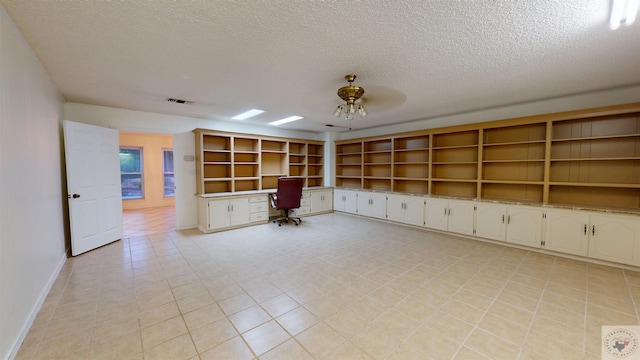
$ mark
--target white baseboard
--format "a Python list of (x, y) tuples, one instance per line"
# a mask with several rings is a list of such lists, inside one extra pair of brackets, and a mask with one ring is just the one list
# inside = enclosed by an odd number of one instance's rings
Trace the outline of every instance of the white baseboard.
[(37, 301), (33, 307), (28, 318), (24, 325), (20, 335), (12, 346), (12, 349), (7, 359), (8, 360), (13, 360), (16, 356), (34, 321), (45, 300), (62, 269), (67, 259), (67, 253), (65, 252), (55, 270), (52, 274), (47, 284), (40, 294)]

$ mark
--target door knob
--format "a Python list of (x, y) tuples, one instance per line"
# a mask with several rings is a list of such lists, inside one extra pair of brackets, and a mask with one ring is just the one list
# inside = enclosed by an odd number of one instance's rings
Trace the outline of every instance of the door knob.
[(78, 194), (73, 194), (72, 196), (75, 200), (75, 198), (79, 198), (81, 196)]

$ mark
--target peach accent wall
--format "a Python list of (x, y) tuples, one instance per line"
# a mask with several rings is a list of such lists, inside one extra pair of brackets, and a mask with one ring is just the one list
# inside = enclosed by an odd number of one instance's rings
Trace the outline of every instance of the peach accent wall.
[(143, 133), (119, 132), (119, 138), (120, 146), (125, 147), (133, 147), (142, 148), (143, 158), (143, 175), (144, 183), (143, 187), (144, 195), (144, 199), (123, 199), (123, 209), (138, 209), (165, 206), (175, 206), (174, 197), (164, 197), (163, 192), (163, 149), (173, 149), (173, 137), (170, 135), (164, 135)]

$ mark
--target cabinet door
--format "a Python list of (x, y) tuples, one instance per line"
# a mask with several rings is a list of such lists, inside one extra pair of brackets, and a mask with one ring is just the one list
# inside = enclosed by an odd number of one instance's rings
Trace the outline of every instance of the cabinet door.
[(436, 229), (443, 230), (447, 230), (448, 210), (448, 200), (444, 199), (432, 198), (426, 198), (425, 201), (426, 202), (425, 209), (425, 226)]
[(208, 216), (209, 214), (208, 228), (211, 230), (223, 228), (228, 227), (230, 223), (229, 217), (230, 211), (230, 205), (229, 200), (226, 199), (222, 200), (209, 200), (208, 205)]
[(507, 227), (506, 242), (513, 243), (533, 247), (540, 247), (542, 239), (542, 211), (531, 207), (519, 206), (507, 206)]
[(234, 198), (229, 201), (230, 207), (230, 225), (233, 226), (239, 225), (246, 224), (250, 222), (250, 206), (248, 198)]
[(371, 216), (371, 198), (369, 193), (365, 192), (358, 192), (357, 197), (357, 213), (360, 215), (367, 216)]
[(322, 211), (331, 211), (333, 208), (333, 190), (326, 190), (322, 192), (324, 193), (323, 197), (323, 206)]
[(506, 206), (498, 204), (478, 203), (476, 206), (476, 236), (501, 241), (505, 241), (506, 233)]
[(387, 214), (386, 209), (386, 194), (382, 193), (371, 193), (370, 196), (371, 201), (370, 210), (370, 216), (378, 218), (385, 219)]
[(333, 199), (333, 209), (337, 211), (345, 211), (345, 202), (346, 200), (345, 195), (345, 191), (337, 189), (333, 192), (334, 201)]
[(344, 210), (345, 212), (354, 214), (357, 213), (357, 192), (355, 191), (344, 191)]
[(588, 242), (588, 231), (589, 217), (587, 213), (565, 210), (547, 210), (545, 217), (545, 226), (544, 247), (551, 250), (583, 256), (587, 256)]
[(311, 202), (310, 207), (310, 212), (313, 213), (319, 212), (323, 211), (323, 207), (324, 199), (323, 201), (324, 194), (323, 192), (313, 191), (315, 192), (310, 192), (310, 198)]
[(327, 191), (323, 190), (324, 191), (315, 191), (311, 192), (311, 213), (319, 213), (328, 211), (332, 209), (332, 196), (331, 191)]
[(474, 225), (474, 203), (465, 201), (451, 200), (449, 202), (449, 210), (448, 231), (469, 235), (473, 235)]
[(620, 215), (598, 215), (592, 214), (590, 218), (591, 227), (588, 229), (590, 237), (589, 246), (589, 256), (594, 258), (639, 266), (640, 264), (640, 222), (638, 218)]
[(404, 222), (404, 214), (405, 198), (408, 196), (400, 195), (389, 194), (387, 197), (386, 209), (387, 215), (387, 219), (393, 221), (400, 222)]
[(424, 197), (416, 196), (405, 196), (405, 200), (404, 219), (405, 223), (418, 226), (424, 226), (425, 201)]

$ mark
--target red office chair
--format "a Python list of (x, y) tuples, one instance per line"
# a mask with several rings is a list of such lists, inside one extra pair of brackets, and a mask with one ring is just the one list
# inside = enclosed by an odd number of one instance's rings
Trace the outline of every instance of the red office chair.
[(303, 178), (282, 177), (278, 179), (277, 193), (271, 195), (271, 202), (273, 207), (279, 210), (284, 210), (284, 217), (273, 220), (274, 223), (278, 222), (278, 226), (281, 226), (283, 222), (288, 223), (290, 219), (296, 226), (302, 222), (300, 218), (294, 217), (289, 218), (289, 210), (299, 208), (301, 202), (303, 183)]

